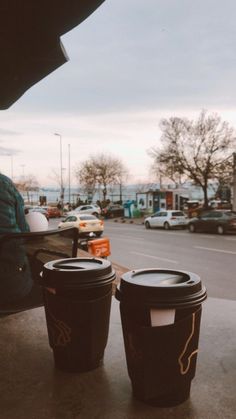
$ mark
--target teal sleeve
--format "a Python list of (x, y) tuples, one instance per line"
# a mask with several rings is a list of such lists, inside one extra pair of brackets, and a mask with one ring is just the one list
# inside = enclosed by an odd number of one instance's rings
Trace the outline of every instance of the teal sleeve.
[(27, 223), (25, 218), (24, 207), (24, 203), (23, 199), (17, 190), (16, 201), (16, 221), (18, 226), (22, 232), (25, 232), (30, 231)]

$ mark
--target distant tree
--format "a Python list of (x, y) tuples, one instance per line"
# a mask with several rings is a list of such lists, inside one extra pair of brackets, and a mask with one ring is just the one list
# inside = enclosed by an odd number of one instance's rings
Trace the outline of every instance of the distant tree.
[(184, 178), (192, 179), (194, 183), (202, 188), (204, 195), (204, 207), (208, 208), (208, 192), (207, 192), (209, 180), (218, 180), (222, 182), (224, 176), (228, 175), (232, 168), (232, 147), (235, 140), (233, 128), (229, 126), (228, 122), (222, 121), (219, 115), (215, 114), (207, 115), (207, 112), (203, 110), (195, 121), (184, 118), (173, 117), (161, 120), (160, 127), (162, 131), (161, 140), (162, 148), (154, 147), (148, 152), (153, 159), (153, 168), (156, 172), (169, 178), (178, 183)]
[(91, 156), (89, 159), (84, 162), (76, 169), (75, 174), (81, 185), (89, 194), (94, 194), (99, 186), (102, 190), (103, 196), (103, 200), (106, 201), (108, 186), (117, 185), (117, 184), (122, 185), (122, 181), (127, 174), (127, 170), (120, 159), (107, 154), (102, 153), (95, 156)]
[(30, 200), (30, 192), (37, 191), (39, 191), (40, 185), (39, 187), (39, 183), (37, 179), (33, 174), (29, 174), (29, 175), (23, 177), (17, 182), (15, 182), (15, 184), (18, 190), (22, 192), (26, 192), (28, 203)]
[(75, 175), (79, 182), (82, 187), (83, 191), (89, 196), (93, 197), (96, 191), (97, 182), (96, 177), (95, 168), (92, 160), (90, 157), (90, 159), (83, 162), (75, 171)]

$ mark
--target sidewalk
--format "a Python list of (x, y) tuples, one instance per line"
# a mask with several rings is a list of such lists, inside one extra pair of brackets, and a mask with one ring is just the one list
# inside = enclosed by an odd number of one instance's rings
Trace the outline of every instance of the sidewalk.
[[(93, 371), (77, 374), (63, 372), (55, 369), (52, 352), (49, 346), (44, 308), (39, 308), (0, 318), (0, 364), (1, 418), (6, 419), (75, 419), (234, 419), (236, 410), (235, 388), (236, 378), (236, 301), (208, 298), (203, 304), (203, 308), (196, 376), (192, 382), (190, 399), (176, 407), (168, 408), (161, 408), (150, 406), (135, 399), (132, 395), (131, 385), (127, 370), (118, 300), (113, 295), (112, 300), (109, 337), (105, 353), (103, 365)], [(126, 268), (114, 263), (112, 264), (117, 274), (117, 282)], [(82, 256), (84, 252), (80, 251)]]
[(235, 388), (236, 378), (236, 335), (235, 331), (236, 317), (236, 301), (209, 298), (203, 305), (203, 311), (198, 360), (196, 376), (192, 383), (190, 399), (181, 405), (170, 408), (159, 408), (148, 405), (134, 399), (132, 395), (130, 380), (127, 371), (118, 303), (113, 296), (108, 345), (105, 352), (104, 364), (95, 370), (81, 374), (64, 373), (54, 368), (53, 356), (48, 341), (45, 319), (44, 309), (40, 308), (0, 319), (1, 337), (0, 365), (1, 371), (0, 385), (1, 395), (1, 417), (7, 419), (161, 419), (234, 419), (236, 410)]
[(112, 221), (116, 223), (131, 224), (144, 225), (144, 220), (146, 217), (133, 218), (117, 217), (109, 220)]

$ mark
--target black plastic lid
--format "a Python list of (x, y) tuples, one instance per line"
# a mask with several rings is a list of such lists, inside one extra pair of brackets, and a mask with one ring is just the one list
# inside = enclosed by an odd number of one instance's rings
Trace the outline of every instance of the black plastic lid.
[(68, 259), (63, 259), (51, 261), (45, 264), (43, 268), (42, 283), (45, 286), (69, 288), (84, 288), (104, 285), (111, 282), (115, 279), (115, 272), (112, 268), (111, 262), (107, 260), (99, 258), (66, 258)]
[(121, 301), (133, 305), (147, 305), (151, 307), (168, 308), (186, 307), (198, 305), (205, 300), (207, 296), (205, 287), (202, 284), (199, 276), (191, 272), (167, 270), (168, 269), (146, 269), (142, 270), (136, 270), (125, 273), (121, 278), (120, 286), (116, 289), (116, 298)]

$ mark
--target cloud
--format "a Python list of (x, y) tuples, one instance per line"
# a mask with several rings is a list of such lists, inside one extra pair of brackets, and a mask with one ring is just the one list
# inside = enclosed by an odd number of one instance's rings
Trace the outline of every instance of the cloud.
[(0, 128), (0, 136), (3, 135), (11, 136), (20, 135), (20, 133), (15, 131), (9, 130), (11, 129), (6, 129)]
[(15, 149), (3, 147), (0, 146), (0, 155), (3, 156), (8, 156), (13, 155), (11, 156), (18, 155), (21, 151), (19, 149)]
[(134, 109), (140, 110), (172, 105), (176, 107), (191, 106), (205, 107), (221, 105), (233, 106), (235, 102), (236, 88), (234, 81), (236, 69), (236, 28), (235, 21), (236, 3), (232, 0), (223, 3), (210, 0), (200, 0), (194, 3), (188, 0), (149, 0), (145, 2), (141, 0), (109, 0), (102, 5), (90, 18), (64, 36), (62, 40), (71, 60), (47, 77), (31, 89), (15, 106), (31, 112), (31, 109), (48, 110), (59, 112), (76, 110), (81, 114)]
[[(34, 86), (8, 110), (0, 113), (0, 136), (4, 150), (21, 148), (22, 152), (14, 158), (14, 173), (18, 175), (22, 171), (21, 167), (25, 164), (25, 172), (34, 173), (40, 177), (42, 183), (46, 181), (53, 167), (59, 167), (59, 141), (52, 133), (58, 132), (62, 135), (63, 151), (63, 166), (67, 164), (68, 156), (67, 146), (71, 144), (71, 166), (86, 159), (92, 152), (106, 151), (114, 154), (123, 159), (133, 176), (145, 178), (150, 161), (145, 150), (158, 143), (160, 135), (158, 123), (161, 117), (180, 116), (196, 117), (203, 108), (210, 112), (216, 111), (236, 127), (235, 107), (236, 87), (235, 81), (236, 67), (236, 27), (235, 23), (236, 5), (235, 0), (228, 0), (224, 3), (211, 0), (199, 0), (195, 2), (187, 0), (110, 0), (104, 2), (100, 8), (79, 26), (61, 38), (71, 60)], [(0, 163), (5, 172), (9, 173), (9, 159), (2, 157)]]

